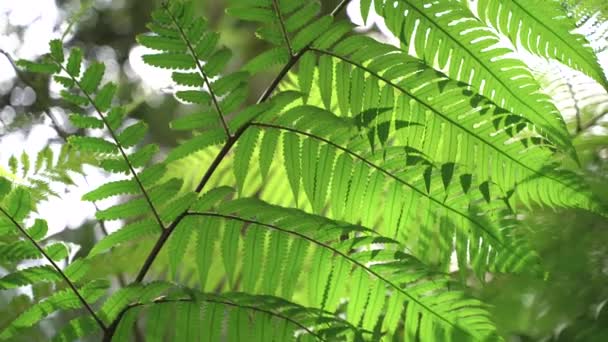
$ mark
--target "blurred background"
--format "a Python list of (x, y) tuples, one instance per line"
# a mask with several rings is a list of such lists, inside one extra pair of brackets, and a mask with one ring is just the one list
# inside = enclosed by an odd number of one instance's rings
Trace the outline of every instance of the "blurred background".
[[(188, 109), (170, 96), (175, 90), (169, 74), (144, 65), (140, 57), (148, 51), (135, 43), (135, 35), (145, 32), (152, 10), (159, 7), (160, 1), (142, 0), (100, 0), (78, 1), (43, 0), (0, 1), (0, 175), (10, 175), (11, 156), (34, 155), (48, 146), (58, 154), (64, 136), (76, 131), (66, 119), (70, 107), (58, 95), (59, 86), (44, 76), (25, 73), (15, 68), (14, 61), (21, 59), (33, 60), (48, 52), (48, 40), (59, 38), (69, 47), (81, 47), (87, 59), (104, 61), (106, 68), (105, 80), (119, 84), (120, 102), (128, 106), (132, 116), (146, 121), (150, 127), (149, 139), (169, 150), (181, 137), (168, 129), (168, 121)], [(491, 275), (485, 284), (472, 284), (476, 295), (490, 303), (500, 330), (511, 341), (608, 341), (608, 220), (582, 211), (572, 210), (535, 210), (533, 215), (525, 215), (521, 229), (527, 234), (545, 261), (546, 280), (517, 276)], [(568, 121), (582, 165), (582, 171), (595, 192), (608, 206), (608, 96), (603, 89), (588, 78), (558, 63), (535, 58), (522, 52), (521, 56), (533, 67), (539, 80), (554, 99)], [(80, 201), (81, 195), (107, 180), (107, 176), (93, 168), (84, 167), (85, 178), (73, 173), (73, 186), (50, 185), (59, 196), (39, 205), (37, 213), (49, 221), (49, 228), (55, 236), (73, 243), (76, 254), (88, 251), (102, 233), (101, 228), (111, 232), (120, 226), (120, 222), (108, 222), (105, 227), (99, 227), (94, 220), (95, 206)], [(208, 19), (211, 28), (221, 33), (221, 42), (234, 52), (229, 68), (237, 69), (267, 47), (254, 36), (255, 26), (240, 22), (223, 14), (228, 0), (197, 1), (197, 11)], [(605, 0), (563, 0), (562, 4), (579, 23), (579, 31), (588, 37), (604, 69), (608, 71), (608, 6)], [(50, 289), (30, 288), (12, 292), (0, 292), (0, 329), (13, 318), (16, 309), (28, 303), (30, 298)], [(390, 43), (395, 42), (378, 17), (373, 17), (364, 26), (359, 15), (358, 1), (353, 0), (344, 15), (359, 27), (355, 28)], [(278, 70), (271, 69), (250, 81), (250, 100), (254, 101)], [(32, 331), (33, 341), (53, 333), (53, 321), (65, 321), (66, 317), (54, 316), (40, 330)], [(338, 0), (322, 0), (323, 10), (327, 13), (336, 6)], [(5, 273), (0, 263), (0, 276)]]

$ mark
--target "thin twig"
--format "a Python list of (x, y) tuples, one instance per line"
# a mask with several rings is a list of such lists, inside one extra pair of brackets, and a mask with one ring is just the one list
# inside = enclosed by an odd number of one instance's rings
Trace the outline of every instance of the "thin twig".
[(4, 208), (0, 207), (0, 212), (2, 212), (13, 224), (38, 250), (60, 275), (78, 298), (97, 323), (101, 328), (102, 330), (107, 331), (107, 327), (103, 322), (96, 314), (92, 307), (88, 303), (80, 293), (73, 282), (72, 282), (55, 262), (46, 252), (27, 232)]

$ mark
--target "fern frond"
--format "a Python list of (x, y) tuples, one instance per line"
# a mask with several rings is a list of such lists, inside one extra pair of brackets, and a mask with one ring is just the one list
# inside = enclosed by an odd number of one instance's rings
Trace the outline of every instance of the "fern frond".
[[(505, 192), (532, 176), (546, 178), (546, 183), (542, 190), (521, 186), (518, 192), (527, 192), (523, 198), (527, 199), (539, 193), (551, 193), (551, 205), (556, 205), (594, 208), (594, 202), (584, 190), (563, 182), (552, 174), (544, 172), (545, 163), (551, 155), (554, 148), (550, 142), (534, 134), (534, 125), (529, 121), (498, 106), (488, 99), (473, 92), (464, 85), (451, 81), (442, 74), (430, 69), (418, 61), (390, 47), (363, 37), (353, 37), (343, 40), (332, 52), (325, 50), (315, 50), (321, 54), (329, 55), (367, 74), (367, 79), (362, 74), (357, 82), (355, 74), (337, 75), (345, 83), (352, 77), (351, 84), (363, 83), (366, 89), (381, 89), (362, 100), (369, 101), (364, 108), (358, 108), (350, 114), (365, 126), (380, 124), (380, 114), (361, 112), (368, 108), (395, 108), (394, 119), (412, 123), (393, 136), (390, 125), (371, 130), (372, 138), (379, 137), (381, 143), (391, 136), (401, 139), (398, 143), (421, 151), (435, 162), (455, 162), (469, 167), (482, 179), (490, 179), (501, 187)], [(545, 202), (545, 197), (535, 200), (539, 203)], [(377, 82), (384, 84), (382, 89), (378, 87)], [(394, 121), (391, 116), (382, 120)], [(371, 119), (365, 119), (364, 114), (370, 115)]]
[[(144, 46), (163, 52), (156, 54), (142, 56), (144, 62), (153, 66), (176, 70), (196, 70), (192, 72), (173, 72), (173, 79), (178, 85), (195, 88), (191, 90), (178, 91), (175, 96), (183, 101), (212, 107), (218, 117), (226, 136), (230, 136), (225, 116), (239, 107), (246, 98), (246, 79), (241, 78), (239, 82), (235, 82), (229, 85), (228, 89), (222, 89), (218, 92), (216, 88), (222, 77), (212, 82), (212, 78), (218, 76), (230, 58), (230, 51), (225, 48), (217, 48), (218, 37), (216, 33), (206, 31), (206, 21), (201, 18), (193, 18), (192, 2), (173, 2), (164, 6), (162, 10), (156, 11), (153, 17), (155, 21), (153, 25), (149, 27), (156, 35), (138, 35), (138, 42)], [(233, 94), (236, 99), (227, 94), (224, 99), (220, 99), (221, 95), (227, 93)], [(226, 87), (225, 83), (219, 87)]]
[[(198, 230), (205, 249), (214, 250), (214, 241), (219, 244), (227, 273), (240, 269), (241, 286), (250, 293), (260, 293), (274, 295), (281, 291), (283, 297), (290, 298), (300, 282), (299, 274), (305, 273), (304, 266), (311, 267), (307, 277), (310, 283), (304, 286), (309, 292), (306, 305), (334, 312), (340, 298), (349, 298), (346, 319), (356, 327), (365, 322), (364, 329), (373, 330), (382, 313), (388, 315), (396, 309), (396, 318), (406, 311), (406, 333), (420, 329), (421, 339), (432, 339), (432, 336), (457, 337), (474, 339), (493, 334), (489, 320), (481, 324), (483, 306), (471, 299), (465, 300), (462, 294), (447, 287), (447, 278), (425, 271), (426, 267), (412, 257), (401, 252), (403, 248), (396, 241), (376, 235), (367, 229), (331, 220), (292, 209), (272, 206), (255, 199), (241, 199), (224, 203), (217, 212), (191, 213), (205, 218), (205, 224)], [(264, 275), (278, 281), (271, 287), (263, 285), (271, 282), (263, 277), (261, 283), (256, 270), (265, 269)], [(373, 288), (385, 295), (374, 294), (376, 300), (368, 301), (373, 281), (383, 285)], [(381, 327), (392, 335), (396, 332), (398, 326), (386, 323)], [(226, 252), (226, 248), (232, 248), (242, 244), (244, 248), (242, 259), (238, 257), (240, 251)], [(434, 296), (445, 298), (445, 302), (437, 305), (428, 302)], [(200, 265), (199, 272), (207, 272), (208, 265)], [(419, 313), (424, 316), (425, 323), (420, 323), (417, 318)], [(242, 228), (246, 230), (244, 238), (239, 232)], [(219, 227), (223, 227), (223, 235), (220, 239)], [(466, 307), (461, 306), (460, 301), (468, 303)], [(376, 316), (363, 318), (366, 314)], [(346, 289), (343, 284), (350, 284)]]
[(433, 3), (401, 0), (391, 4), (375, 1), (376, 10), (386, 18), (386, 24), (395, 35), (400, 38), (401, 42), (429, 65), (445, 72), (451, 78), (471, 85), (476, 92), (492, 100), (500, 106), (533, 122), (541, 134), (567, 153), (573, 153), (573, 148), (562, 117), (547, 95), (543, 94), (539, 85), (529, 71), (525, 63), (517, 58), (512, 50), (499, 44), (501, 38), (477, 19), (464, 7), (452, 1), (440, 1)]
[(7, 289), (29, 284), (35, 284), (41, 282), (62, 280), (69, 288), (55, 293), (39, 302), (35, 303), (20, 315), (0, 332), (0, 339), (7, 339), (13, 337), (19, 329), (32, 326), (48, 315), (57, 310), (72, 309), (84, 307), (90, 314), (92, 318), (101, 328), (105, 330), (105, 325), (95, 314), (89, 303), (104, 294), (108, 284), (106, 280), (93, 280), (80, 287), (76, 286), (74, 282), (82, 278), (87, 265), (84, 261), (75, 261), (63, 271), (55, 262), (68, 257), (68, 248), (62, 243), (50, 243), (45, 246), (42, 240), (46, 237), (48, 229), (45, 221), (38, 219), (31, 227), (26, 229), (22, 223), (25, 218), (34, 208), (29, 192), (21, 187), (11, 188), (11, 184), (3, 180), (0, 195), (0, 209), (3, 225), (9, 225), (22, 236), (23, 240), (17, 238), (15, 242), (0, 245), (0, 257), (11, 257), (7, 261), (15, 265), (25, 259), (43, 259), (50, 264), (53, 268), (44, 266), (25, 269), (11, 273), (1, 279), (2, 288)]
[[(153, 204), (149, 192), (135, 168), (140, 167), (145, 167), (158, 149), (155, 145), (148, 145), (133, 153), (127, 153), (126, 149), (139, 144), (146, 134), (147, 126), (141, 122), (136, 123), (128, 127), (120, 128), (126, 112), (123, 107), (112, 107), (112, 100), (117, 89), (115, 85), (111, 83), (101, 84), (105, 69), (104, 64), (95, 62), (88, 66), (81, 75), (80, 66), (82, 62), (82, 53), (76, 49), (71, 50), (68, 60), (64, 63), (63, 49), (61, 42), (55, 40), (50, 43), (52, 52), (48, 58), (55, 63), (57, 70), (64, 72), (71, 81), (61, 93), (65, 99), (81, 107), (91, 107), (100, 119), (85, 119), (85, 115), (79, 114), (73, 117), (77, 123), (88, 128), (105, 128), (111, 137), (111, 141), (99, 137), (77, 136), (69, 137), (68, 141), (71, 146), (85, 153), (91, 153), (101, 159), (99, 165), (106, 170), (112, 172), (127, 172), (131, 174), (132, 179), (137, 185), (145, 205), (136, 209), (150, 212), (156, 219), (160, 229), (164, 227), (157, 210)], [(125, 209), (121, 207), (114, 209), (114, 214), (108, 214), (108, 210), (112, 213), (111, 208), (106, 210), (101, 216), (108, 217), (121, 217), (120, 211)]]
[[(0, 334), (0, 339), (5, 340), (15, 336), (18, 330), (32, 326), (47, 316), (58, 310), (64, 310), (77, 309), (82, 307), (82, 300), (71, 290), (63, 290), (52, 295), (34, 305), (20, 315), (7, 327)], [(105, 294), (109, 284), (106, 280), (96, 280), (83, 285), (79, 290), (79, 292), (84, 300), (91, 302), (95, 301)]]
[(495, 28), (508, 37), (515, 45), (519, 44), (528, 51), (543, 57), (555, 59), (590, 76), (608, 90), (608, 82), (593, 52), (584, 36), (572, 32), (576, 27), (575, 22), (557, 1), (543, 1), (533, 0), (529, 1), (515, 0), (502, 1), (492, 0), (482, 0), (477, 2), (476, 10), (481, 20)]
[(38, 202), (50, 196), (59, 196), (57, 192), (52, 189), (50, 185), (53, 182), (58, 182), (64, 185), (75, 185), (74, 174), (83, 174), (83, 164), (94, 164), (95, 160), (93, 156), (89, 154), (82, 154), (68, 145), (62, 145), (57, 156), (53, 147), (49, 145), (41, 150), (35, 155), (30, 156), (23, 151), (19, 157), (13, 156), (9, 159), (10, 170), (14, 176), (14, 181), (24, 186), (28, 187), (28, 191), (32, 198), (33, 202)]

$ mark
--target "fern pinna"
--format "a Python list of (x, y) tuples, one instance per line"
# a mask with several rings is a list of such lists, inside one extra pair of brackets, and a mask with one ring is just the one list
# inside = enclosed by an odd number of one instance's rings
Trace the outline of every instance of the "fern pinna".
[[(88, 134), (69, 136), (58, 163), (47, 149), (36, 160), (35, 175), (43, 167), (49, 180), (70, 183), (69, 171), (79, 171), (85, 162), (120, 177), (86, 193), (81, 200), (95, 202), (118, 197), (121, 201), (96, 213), (97, 221), (121, 220), (122, 228), (100, 239), (86, 255), (70, 257), (70, 244), (48, 240), (46, 222), (35, 218), (36, 203), (53, 194), (41, 179), (28, 176), (29, 156), (20, 157), (23, 177), (0, 178), (0, 257), (7, 274), (0, 278), (0, 289), (12, 291), (27, 285), (52, 284), (53, 292), (30, 301), (4, 325), (0, 339), (18, 338), (54, 312), (72, 310), (74, 317), (52, 338), (61, 342), (91, 337), (120, 341), (133, 339), (191, 341), (385, 340), (430, 341), (501, 340), (486, 304), (467, 293), (470, 277), (483, 281), (489, 273), (528, 273), (542, 277), (542, 262), (518, 229), (518, 215), (539, 206), (570, 207), (604, 213), (576, 172), (552, 163), (556, 154), (578, 161), (562, 116), (513, 48), (496, 43), (506, 40), (537, 55), (558, 60), (606, 86), (606, 79), (583, 37), (569, 33), (574, 26), (553, 3), (539, 11), (540, 1), (503, 0), (483, 1), (360, 1), (364, 21), (373, 9), (401, 43), (395, 47), (354, 32), (351, 23), (337, 18), (349, 2), (345, 0), (324, 16), (319, 2), (294, 0), (234, 0), (226, 14), (259, 24), (255, 35), (271, 47), (236, 71), (226, 71), (232, 55), (189, 2), (171, 1), (153, 13), (148, 32), (137, 37), (137, 43), (156, 51), (143, 57), (144, 63), (172, 71), (176, 98), (192, 107), (192, 113), (172, 119), (171, 128), (190, 136), (166, 153), (147, 139), (147, 123), (132, 118), (116, 98), (117, 84), (104, 83), (104, 63), (84, 61), (82, 51), (51, 40), (50, 53), (40, 60), (18, 62), (26, 71), (50, 74), (63, 88), (59, 95), (76, 109), (69, 117), (70, 123)], [(255, 103), (250, 103), (248, 80), (276, 65), (281, 69)], [(11, 171), (17, 175), (19, 161), (11, 160)], [(107, 280), (119, 274), (122, 287)]]

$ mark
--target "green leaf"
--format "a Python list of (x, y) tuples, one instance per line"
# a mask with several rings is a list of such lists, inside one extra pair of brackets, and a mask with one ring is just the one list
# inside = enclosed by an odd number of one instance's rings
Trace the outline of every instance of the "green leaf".
[(264, 133), (261, 145), (259, 150), (259, 154), (260, 169), (263, 179), (267, 179), (270, 168), (274, 158), (274, 153), (280, 136), (280, 132), (275, 130), (271, 130)]
[(301, 174), (300, 159), (300, 140), (298, 136), (294, 134), (283, 134), (283, 157), (285, 161), (285, 166), (290, 185), (295, 199), (297, 201), (299, 193), (300, 178)]
[(30, 237), (35, 240), (39, 240), (43, 239), (46, 235), (48, 231), (47, 221), (40, 219), (35, 219), (34, 223), (31, 227), (27, 229), (27, 232)]
[(7, 179), (4, 177), (0, 176), (0, 201), (10, 192), (12, 187), (12, 183)]
[[(20, 328), (29, 327), (35, 324), (50, 314), (59, 310), (76, 309), (82, 306), (81, 302), (71, 289), (67, 289), (55, 293), (41, 302), (37, 303), (21, 314), (10, 324), (11, 327)], [(96, 280), (88, 283), (81, 287), (79, 291), (84, 298), (90, 302), (94, 301), (103, 295), (109, 286), (109, 282), (102, 280)], [(11, 334), (9, 330), (4, 330), (0, 337), (10, 337)]]
[(121, 180), (119, 181), (109, 182), (102, 185), (96, 189), (89, 192), (83, 195), (82, 200), (85, 201), (91, 201), (89, 202), (98, 201), (110, 197), (119, 195), (130, 194), (134, 194), (139, 193), (140, 189), (137, 184), (134, 180)]
[(196, 67), (196, 65), (192, 57), (186, 54), (178, 53), (161, 53), (163, 54), (145, 55), (142, 57), (145, 63), (156, 67), (170, 69), (176, 69), (181, 70), (190, 69)]
[(137, 316), (142, 308), (136, 307), (127, 311), (120, 321), (118, 325), (114, 334), (113, 339), (120, 341), (128, 341), (133, 339), (134, 329), (135, 324), (137, 320)]
[(88, 105), (90, 101), (86, 97), (71, 93), (66, 90), (61, 90), (60, 93), (61, 97), (67, 101), (77, 106), (83, 107)]
[(347, 316), (349, 321), (357, 325), (358, 325), (365, 311), (365, 307), (367, 302), (370, 289), (371, 282), (368, 275), (364, 272), (359, 270), (354, 272), (351, 278), (350, 285), (354, 288), (351, 297), (351, 302), (349, 302), (347, 309)]
[(329, 16), (325, 16), (313, 22), (304, 28), (293, 38), (292, 43), (292, 47), (294, 51), (298, 51), (306, 46), (322, 35), (330, 26), (332, 22), (332, 18)]
[(80, 81), (80, 87), (85, 94), (91, 94), (96, 91), (99, 86), (105, 71), (105, 66), (103, 63), (99, 63), (95, 62), (90, 65), (85, 71)]
[(260, 132), (259, 128), (253, 127), (247, 130), (239, 140), (236, 145), (233, 170), (235, 175), (237, 188), (240, 194), (242, 194), (245, 184), (245, 179), (250, 170), (249, 169), (250, 162), (257, 143)]
[(118, 135), (117, 139), (122, 147), (130, 147), (134, 146), (142, 140), (145, 136), (148, 130), (147, 124), (141, 121), (127, 127)]
[(117, 87), (114, 83), (110, 82), (104, 85), (98, 92), (95, 98), (95, 104), (100, 111), (104, 112), (110, 109), (111, 104), (115, 93), (116, 93)]
[(153, 219), (147, 220), (137, 221), (126, 225), (118, 230), (105, 237), (95, 244), (89, 253), (89, 257), (92, 257), (106, 251), (107, 250), (125, 243), (134, 242), (141, 238), (152, 235), (159, 232), (158, 224)]
[(18, 66), (23, 68), (29, 72), (36, 73), (53, 74), (58, 72), (59, 68), (56, 64), (52, 63), (42, 62), (33, 62), (25, 60), (18, 60), (16, 63)]
[(196, 72), (185, 73), (181, 72), (173, 72), (172, 77), (173, 81), (180, 85), (198, 87), (204, 86), (204, 81), (200, 74)]
[(159, 36), (145, 35), (138, 35), (136, 39), (138, 43), (146, 47), (157, 50), (162, 51), (168, 52), (181, 53), (186, 52), (186, 44), (182, 41), (178, 39), (170, 37)]
[(235, 191), (233, 188), (226, 186), (222, 186), (210, 190), (199, 198), (196, 203), (193, 204), (192, 209), (194, 211), (203, 212), (211, 209), (221, 202)]
[(50, 41), (50, 52), (52, 57), (59, 63), (63, 63), (64, 59), (63, 46), (61, 40), (55, 39)]
[(176, 318), (175, 341), (199, 341), (199, 326), (201, 319), (201, 311), (199, 306), (195, 303), (182, 302), (180, 303), (176, 303)]
[(167, 157), (166, 162), (170, 162), (178, 160), (196, 152), (210, 146), (218, 144), (224, 141), (225, 137), (224, 131), (220, 129), (215, 129), (204, 133), (188, 140), (178, 146), (171, 151)]
[(333, 91), (332, 87), (333, 83), (333, 65), (331, 57), (323, 55), (319, 59), (319, 83), (321, 94), (322, 99), (326, 109), (331, 111), (331, 99)]
[(197, 217), (187, 217), (179, 223), (172, 234), (167, 243), (167, 245), (169, 252), (169, 264), (171, 272), (171, 277), (177, 281), (177, 270), (182, 262), (190, 241), (192, 238), (194, 231), (192, 227), (197, 225), (198, 221), (199, 221)]
[(160, 212), (161, 219), (165, 222), (169, 223), (175, 220), (184, 212), (189, 209), (192, 205), (197, 199), (197, 195), (193, 192), (189, 192), (166, 205)]
[(54, 282), (59, 281), (62, 279), (55, 269), (50, 266), (36, 266), (27, 268), (8, 274), (0, 279), (0, 289), (5, 290), (17, 288), (23, 286), (45, 282)]
[(86, 152), (103, 153), (112, 154), (118, 153), (118, 150), (115, 144), (111, 142), (101, 138), (82, 136), (70, 136), (68, 139), (69, 144), (75, 148), (81, 151)]
[(25, 189), (21, 187), (17, 187), (8, 195), (5, 201), (6, 205), (6, 209), (8, 213), (14, 220), (18, 222), (23, 220), (29, 214), (32, 209), (32, 199), (30, 193)]
[(178, 91), (174, 94), (177, 98), (187, 103), (202, 104), (206, 105), (211, 102), (211, 98), (210, 94), (204, 91), (198, 90), (185, 90), (181, 91)]
[[(310, 244), (301, 239), (293, 239), (288, 252), (286, 263), (286, 270), (283, 274), (281, 281), (282, 287), (281, 295), (287, 299), (291, 299), (294, 293), (296, 287), (297, 281), (301, 274), (301, 268), (308, 251)], [(317, 284), (316, 286), (321, 284)]]
[(104, 122), (96, 118), (75, 113), (69, 115), (69, 120), (75, 127), (83, 129), (88, 128), (95, 128), (100, 129), (104, 128)]
[(218, 125), (218, 121), (217, 114), (209, 112), (203, 113), (197, 113), (191, 114), (175, 119), (170, 123), (170, 127), (175, 130), (190, 130), (206, 128), (210, 128)]
[(140, 216), (147, 212), (149, 209), (149, 205), (147, 201), (143, 198), (137, 198), (121, 204), (115, 205), (109, 208), (102, 210), (96, 212), (96, 217), (101, 220), (116, 220), (123, 219)]
[(232, 56), (232, 52), (226, 48), (221, 48), (221, 49), (212, 54), (207, 61), (207, 63), (203, 66), (203, 70), (208, 77), (214, 77), (218, 75), (224, 68), (230, 60)]
[(247, 292), (254, 293), (256, 288), (257, 283), (263, 273), (263, 268), (266, 232), (261, 227), (257, 227), (254, 225), (250, 225), (247, 229), (245, 236), (244, 243), (243, 269), (242, 273), (243, 289)]
[(284, 65), (290, 59), (289, 53), (285, 49), (281, 48), (274, 48), (263, 52), (247, 62), (243, 68), (243, 70), (248, 72), (252, 74), (256, 74), (263, 71), (267, 70), (272, 67), (278, 65)]
[(225, 270), (228, 276), (228, 283), (234, 287), (238, 254), (238, 249), (240, 238), (240, 231), (243, 225), (238, 221), (234, 220), (226, 223), (224, 227), (224, 233), (221, 247), (222, 253), (222, 258)]
[(166, 324), (170, 319), (171, 315), (173, 314), (170, 305), (157, 304), (156, 305), (152, 305), (149, 309), (147, 317), (147, 326), (149, 327), (146, 331), (146, 341), (157, 342), (161, 342), (166, 341), (165, 336), (167, 335), (166, 331), (169, 326)]
[(308, 98), (310, 91), (312, 87), (312, 82), (314, 74), (314, 67), (316, 63), (316, 57), (314, 53), (310, 52), (306, 52), (300, 59), (299, 64), (298, 79), (300, 88), (304, 94), (305, 103)]
[(372, 1), (373, 0), (361, 0), (360, 4), (360, 8), (361, 14), (364, 24), (366, 24)]
[(80, 76), (80, 72), (82, 60), (82, 51), (78, 48), (74, 48), (72, 49), (71, 49), (70, 53), (66, 67), (66, 69), (69, 75), (75, 78), (77, 78)]
[(53, 338), (52, 342), (70, 342), (81, 339), (83, 337), (94, 334), (101, 328), (99, 326), (92, 316), (86, 315), (71, 320), (67, 325), (63, 326), (57, 335)]
[(214, 220), (211, 218), (207, 218), (200, 221), (200, 226), (195, 231), (197, 232), (197, 236), (195, 248), (196, 254), (196, 262), (200, 286), (204, 290), (206, 286), (209, 273), (215, 256), (216, 246), (222, 226), (220, 221)]

